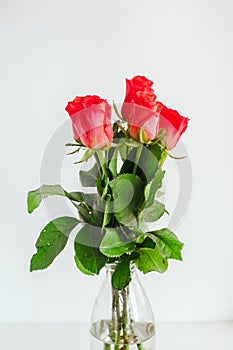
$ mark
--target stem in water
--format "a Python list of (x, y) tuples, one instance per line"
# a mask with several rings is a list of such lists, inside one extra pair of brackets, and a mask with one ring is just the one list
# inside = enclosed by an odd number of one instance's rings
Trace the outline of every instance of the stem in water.
[(116, 314), (116, 342), (115, 340), (116, 345), (114, 346), (114, 350), (119, 350), (120, 335), (121, 327), (120, 317), (119, 300), (119, 296), (118, 291), (115, 291), (116, 294), (115, 295)]
[(122, 323), (123, 332), (124, 344), (124, 350), (129, 350), (129, 344), (128, 346), (129, 341), (128, 337), (127, 322), (127, 313), (128, 309), (127, 300), (127, 290), (125, 289), (122, 290), (123, 302), (123, 306)]

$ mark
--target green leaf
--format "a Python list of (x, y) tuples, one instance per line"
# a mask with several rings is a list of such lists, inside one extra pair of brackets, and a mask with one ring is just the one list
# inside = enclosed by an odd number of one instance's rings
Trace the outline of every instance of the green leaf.
[(136, 247), (136, 243), (131, 241), (132, 242), (127, 242), (122, 240), (119, 233), (116, 229), (112, 228), (106, 228), (105, 227), (106, 233), (100, 245), (100, 251), (105, 255), (108, 257), (118, 257), (124, 254), (125, 253), (129, 253), (133, 251)]
[(139, 242), (138, 246), (141, 248), (149, 248), (154, 249), (156, 245), (155, 241), (150, 238), (148, 234), (148, 236), (144, 235), (142, 236), (145, 237), (142, 242)]
[(126, 257), (117, 265), (114, 272), (112, 276), (112, 288), (115, 290), (121, 290), (125, 288), (130, 282), (131, 281), (130, 262), (130, 257)]
[(96, 222), (99, 226), (103, 227), (107, 225), (108, 225), (111, 220), (112, 216), (112, 213), (110, 209), (110, 202), (107, 200), (109, 199), (103, 200), (100, 196), (98, 200), (97, 200), (93, 206), (93, 210), (92, 211)]
[(96, 150), (88, 148), (84, 154), (80, 161), (74, 162), (74, 164), (78, 164), (82, 162), (86, 161), (90, 158), (95, 154)]
[(96, 181), (99, 175), (99, 170), (98, 165), (96, 162), (93, 167), (89, 170), (88, 171), (80, 170), (79, 175), (82, 186), (87, 187), (96, 187)]
[(146, 208), (152, 205), (154, 202), (155, 195), (157, 191), (162, 185), (162, 180), (164, 176), (165, 172), (166, 171), (163, 171), (159, 168), (156, 173), (154, 177), (150, 183), (145, 186), (145, 201), (143, 205), (144, 208)]
[(92, 222), (92, 217), (90, 212), (90, 208), (84, 203), (80, 203), (79, 205), (76, 205), (77, 210), (78, 208), (78, 212), (80, 219), (81, 219), (85, 222), (90, 223)]
[(137, 237), (136, 242), (136, 243), (141, 244), (145, 239), (147, 237), (146, 234), (143, 233)]
[(160, 162), (162, 158), (163, 154), (162, 156), (163, 151), (160, 144), (156, 143), (157, 144), (152, 144), (148, 145), (148, 148), (153, 154), (157, 159)]
[(149, 232), (148, 237), (149, 237), (153, 240), (154, 240), (157, 245), (161, 255), (162, 255), (167, 258), (174, 259), (182, 261), (182, 257), (181, 252), (184, 245), (173, 232), (166, 228), (163, 228), (163, 229), (155, 231)]
[(100, 253), (100, 251), (96, 248), (83, 245), (79, 244), (75, 244), (75, 251), (76, 255), (75, 259), (76, 261), (76, 265), (82, 273), (93, 275), (98, 275), (100, 271), (105, 265), (107, 261), (107, 257)]
[(159, 191), (159, 189), (156, 193), (155, 198), (159, 198), (163, 196), (164, 194), (164, 192), (163, 191)]
[(88, 208), (93, 208), (94, 204), (98, 201), (98, 197), (99, 197), (97, 193), (84, 193), (82, 194), (83, 200), (81, 201), (90, 207)]
[[(93, 210), (95, 203), (97, 202), (98, 196), (96, 193), (90, 193), (74, 192), (69, 193), (72, 194), (74, 196), (76, 196), (76, 200), (80, 202), (77, 205), (74, 201), (73, 203), (78, 210), (79, 215), (82, 220), (88, 223), (92, 223), (94, 221)], [(76, 195), (77, 193), (77, 197)]]
[(147, 208), (143, 209), (140, 215), (141, 220), (145, 222), (154, 222), (158, 220), (166, 211), (165, 206), (164, 204), (159, 202), (160, 201), (154, 201), (154, 204)]
[(94, 276), (94, 273), (91, 272), (85, 269), (83, 265), (81, 263), (77, 256), (75, 255), (74, 257), (77, 268), (83, 273), (87, 275)]
[(69, 234), (70, 234), (74, 227), (78, 225), (79, 221), (75, 218), (71, 217), (59, 217), (59, 218), (52, 220), (42, 231), (36, 243), (37, 253), (33, 255), (31, 260), (30, 271), (44, 269), (48, 267), (53, 261), (56, 257), (64, 248), (67, 242)]
[[(98, 248), (102, 238), (102, 232), (101, 228), (94, 226), (86, 224), (79, 232), (76, 237), (74, 245), (76, 258), (75, 258), (77, 267), (79, 268), (81, 272), (98, 275), (103, 266), (105, 265), (108, 259), (106, 256), (102, 254)], [(78, 265), (77, 263), (78, 260)]]
[(137, 221), (135, 216), (139, 207), (140, 207), (144, 200), (144, 185), (141, 179), (137, 176), (133, 174), (122, 174), (110, 182), (109, 184), (112, 190), (114, 200), (113, 205), (114, 213), (117, 220), (122, 224), (126, 226), (133, 227), (137, 226)]
[(126, 141), (124, 139), (120, 139), (119, 144), (120, 144), (119, 151), (122, 161), (125, 162), (127, 157), (127, 152), (128, 148), (126, 144)]
[[(150, 149), (149, 147), (144, 146), (142, 149), (140, 158), (138, 162), (137, 163), (138, 165), (136, 171), (136, 175), (138, 175), (144, 182), (148, 183), (154, 178), (156, 171), (157, 173), (159, 163), (157, 158), (154, 154)], [(133, 173), (134, 165), (136, 161), (137, 153), (137, 147), (136, 147), (130, 151), (125, 162), (124, 162), (120, 171), (120, 174), (131, 174)]]
[(48, 197), (48, 196), (57, 195), (64, 196), (70, 199), (70, 200), (74, 200), (74, 199), (71, 194), (70, 194), (66, 191), (59, 185), (42, 185), (41, 187), (33, 191), (28, 192), (27, 203), (28, 208), (28, 212), (31, 213), (41, 204), (42, 200)]
[(135, 260), (135, 263), (139, 270), (141, 270), (144, 274), (152, 271), (156, 271), (160, 273), (164, 273), (167, 269), (168, 268), (168, 264), (167, 259), (162, 256), (159, 252), (157, 247), (153, 248), (155, 249), (147, 248), (141, 248), (137, 250), (137, 253), (139, 253), (139, 258)]
[(68, 193), (69, 197), (67, 197), (73, 201), (82, 202), (86, 199), (84, 199), (84, 194), (81, 192), (72, 192)]
[(73, 201), (79, 201), (79, 202), (83, 201), (83, 196), (82, 192), (72, 192), (70, 193), (65, 190), (59, 185), (43, 185), (37, 189), (33, 191), (28, 192), (27, 203), (28, 208), (28, 212), (31, 213), (37, 208), (38, 208), (41, 203), (43, 199), (45, 199), (50, 196), (58, 195), (60, 196), (64, 196), (70, 200)]

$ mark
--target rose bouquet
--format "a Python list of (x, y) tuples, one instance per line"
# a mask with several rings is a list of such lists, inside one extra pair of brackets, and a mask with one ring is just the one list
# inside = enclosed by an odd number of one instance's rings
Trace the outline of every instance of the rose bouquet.
[(187, 127), (188, 119), (159, 102), (152, 87), (153, 82), (142, 76), (136, 76), (130, 80), (126, 79), (126, 95), (120, 113), (114, 102), (113, 107), (115, 119), (111, 124), (113, 111), (109, 103), (98, 96), (77, 97), (67, 105), (66, 110), (71, 118), (75, 142), (67, 145), (74, 148), (73, 153), (83, 152), (83, 156), (78, 158), (77, 163), (94, 161), (94, 165), (89, 170), (80, 170), (79, 174), (80, 182), (84, 188), (93, 188), (93, 192), (67, 191), (59, 185), (43, 185), (36, 190), (28, 192), (28, 210), (31, 214), (46, 197), (53, 195), (64, 196), (73, 204), (78, 215), (74, 217), (65, 216), (57, 218), (48, 223), (40, 234), (36, 244), (37, 251), (31, 259), (30, 271), (46, 269), (64, 248), (72, 231), (76, 227), (77, 234), (74, 243), (74, 260), (78, 269), (88, 275), (97, 275), (104, 266), (113, 266), (111, 275), (112, 295), (112, 319), (109, 324), (107, 337), (105, 337), (105, 348), (109, 350), (114, 343), (114, 350), (126, 349), (134, 340), (138, 349), (142, 349), (133, 319), (129, 314), (130, 310), (127, 301), (132, 274), (132, 265), (144, 273), (155, 271), (161, 273), (167, 271), (169, 259), (182, 260), (181, 252), (183, 245), (174, 233), (167, 228), (156, 230), (149, 230), (150, 223), (158, 221), (167, 211), (164, 204), (158, 200), (158, 192), (161, 187), (165, 172), (162, 168), (165, 160)]

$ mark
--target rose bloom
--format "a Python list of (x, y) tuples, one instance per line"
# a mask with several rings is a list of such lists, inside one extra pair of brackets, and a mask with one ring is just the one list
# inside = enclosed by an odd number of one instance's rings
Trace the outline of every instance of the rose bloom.
[(176, 111), (169, 109), (160, 102), (157, 101), (157, 98), (152, 87), (153, 82), (143, 76), (136, 76), (130, 80), (126, 78), (126, 94), (122, 109), (122, 114), (129, 124), (129, 131), (131, 136), (141, 142), (147, 142), (156, 138), (159, 134), (159, 129), (165, 129), (165, 146), (168, 150), (174, 148), (183, 132), (186, 130), (188, 122), (188, 118), (183, 117)]
[(108, 145), (112, 140), (113, 136), (113, 132), (112, 127), (110, 120), (111, 116), (111, 107), (108, 102), (104, 99), (102, 99), (98, 96), (87, 95), (83, 97), (77, 96), (73, 101), (69, 102), (65, 109), (68, 113), (72, 121), (73, 133), (76, 140), (82, 142), (82, 144), (89, 148), (95, 149), (99, 149), (104, 147)]
[(165, 131), (165, 145), (166, 149), (170, 150), (174, 148), (179, 140), (181, 136), (185, 131), (187, 129), (189, 118), (184, 117), (179, 114), (176, 110), (170, 109), (168, 108), (160, 102), (157, 102), (157, 112), (159, 116), (158, 132), (162, 129)]
[[(125, 119), (129, 122), (129, 130), (131, 137), (135, 138), (140, 142), (146, 142), (152, 140), (156, 137), (157, 132), (158, 116), (155, 111), (156, 109), (156, 96), (152, 88), (153, 82), (143, 76), (136, 76), (130, 80), (126, 78), (126, 94), (124, 102), (122, 108), (122, 114)], [(143, 140), (141, 139), (143, 136)]]

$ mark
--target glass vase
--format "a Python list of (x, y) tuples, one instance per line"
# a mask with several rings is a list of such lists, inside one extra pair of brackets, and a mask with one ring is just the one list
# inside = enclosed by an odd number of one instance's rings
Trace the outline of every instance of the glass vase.
[(95, 301), (92, 314), (90, 331), (91, 335), (91, 350), (154, 350), (154, 341), (155, 329), (153, 313), (151, 306), (147, 297), (138, 278), (135, 265), (131, 265), (131, 281), (125, 289), (119, 290), (113, 290), (111, 281), (112, 276), (117, 264), (110, 264), (106, 266), (106, 276)]

